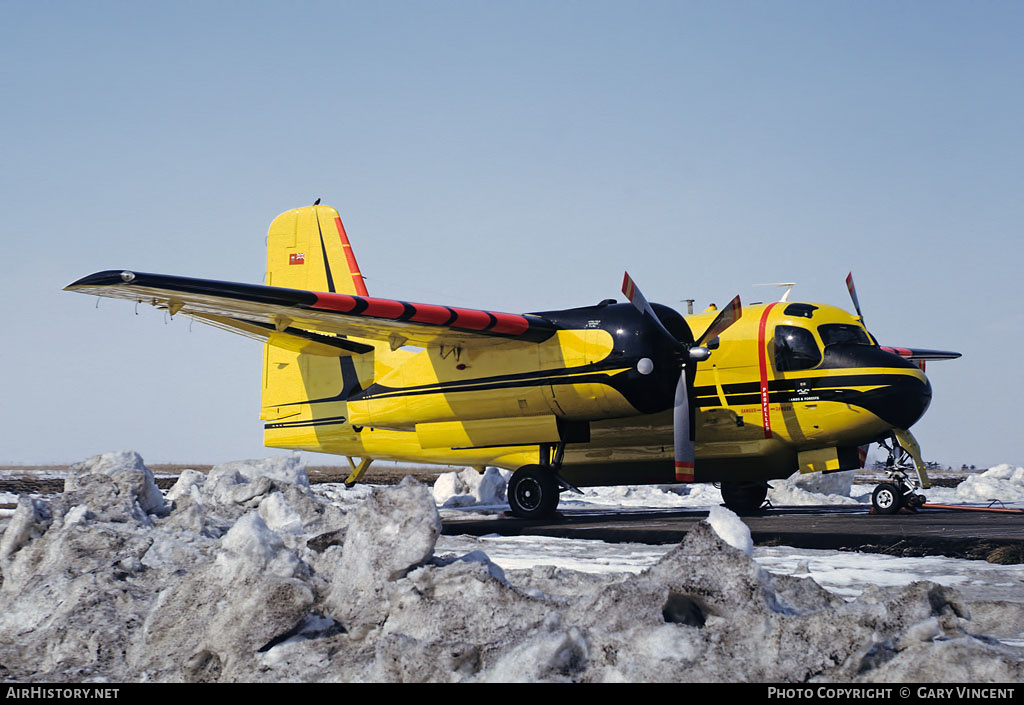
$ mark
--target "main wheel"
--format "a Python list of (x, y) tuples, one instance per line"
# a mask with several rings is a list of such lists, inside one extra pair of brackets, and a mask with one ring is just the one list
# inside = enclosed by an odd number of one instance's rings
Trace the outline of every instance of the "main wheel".
[(721, 491), (724, 503), (727, 508), (738, 514), (745, 514), (758, 510), (762, 505), (767, 497), (768, 487), (767, 483), (761, 482), (722, 482)]
[(559, 487), (552, 471), (535, 465), (528, 465), (520, 468), (514, 472), (508, 484), (507, 495), (512, 514), (524, 518), (546, 518), (553, 514), (559, 502)]
[(885, 482), (878, 485), (872, 493), (872, 505), (875, 511), (880, 514), (894, 514), (898, 512), (902, 505), (903, 497), (897, 484)]

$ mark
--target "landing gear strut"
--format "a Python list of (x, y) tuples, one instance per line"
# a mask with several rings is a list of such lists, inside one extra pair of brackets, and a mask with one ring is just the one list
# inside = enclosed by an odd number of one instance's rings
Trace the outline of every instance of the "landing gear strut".
[(879, 442), (889, 453), (885, 466), (887, 479), (876, 486), (872, 494), (872, 509), (877, 514), (894, 514), (905, 508), (914, 511), (926, 502), (926, 497), (915, 491), (924, 484), (914, 479), (912, 473), (921, 479), (915, 459), (900, 443), (895, 434), (887, 441)]
[(514, 472), (508, 483), (507, 492), (508, 501), (513, 515), (523, 518), (548, 518), (555, 513), (562, 491), (569, 490), (582, 494), (578, 489), (564, 480), (558, 473), (562, 465), (566, 443), (563, 439), (555, 447), (554, 459), (551, 455), (552, 444), (540, 444), (540, 464), (522, 466)]

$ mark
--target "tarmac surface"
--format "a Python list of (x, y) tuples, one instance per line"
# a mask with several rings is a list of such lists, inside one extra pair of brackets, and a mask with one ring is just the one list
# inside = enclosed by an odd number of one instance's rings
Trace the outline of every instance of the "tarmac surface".
[[(1024, 513), (983, 512), (958, 509), (932, 508), (927, 506), (914, 513), (887, 515), (872, 514), (867, 507), (829, 506), (778, 507), (741, 517), (750, 529), (755, 545), (784, 545), (799, 548), (860, 551), (905, 556), (942, 555), (953, 557), (991, 560), (994, 553), (1000, 559), (992, 562), (1024, 563)], [(551, 520), (526, 520), (508, 516), (495, 520), (452, 520), (443, 522), (443, 533), (447, 535), (531, 535), (651, 544), (678, 543), (693, 526), (708, 516), (706, 511), (685, 510), (621, 511), (565, 510)]]

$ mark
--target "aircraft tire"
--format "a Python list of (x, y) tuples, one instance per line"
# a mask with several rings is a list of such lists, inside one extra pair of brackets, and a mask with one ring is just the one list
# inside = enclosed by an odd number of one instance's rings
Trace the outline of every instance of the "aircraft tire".
[(528, 465), (517, 469), (513, 474), (508, 484), (507, 495), (511, 511), (516, 516), (522, 518), (546, 518), (553, 515), (558, 504), (560, 490), (552, 471), (536, 465)]
[(767, 496), (768, 488), (767, 482), (724, 482), (720, 484), (725, 507), (738, 514), (746, 514), (759, 510)]
[(903, 497), (898, 486), (893, 483), (884, 482), (879, 484), (872, 493), (872, 506), (876, 513), (881, 514), (896, 514), (900, 510), (903, 501)]

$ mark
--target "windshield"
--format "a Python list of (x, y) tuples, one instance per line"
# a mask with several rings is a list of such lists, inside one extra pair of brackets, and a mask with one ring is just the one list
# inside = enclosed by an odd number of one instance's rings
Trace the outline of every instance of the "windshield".
[(850, 343), (866, 345), (872, 345), (871, 341), (864, 329), (859, 326), (852, 324), (825, 324), (818, 327), (818, 332), (823, 343), (826, 347), (833, 344), (842, 343)]
[(821, 355), (811, 331), (799, 327), (780, 325), (776, 327), (774, 340), (776, 369), (780, 371), (791, 371), (807, 369), (814, 367), (821, 361)]

